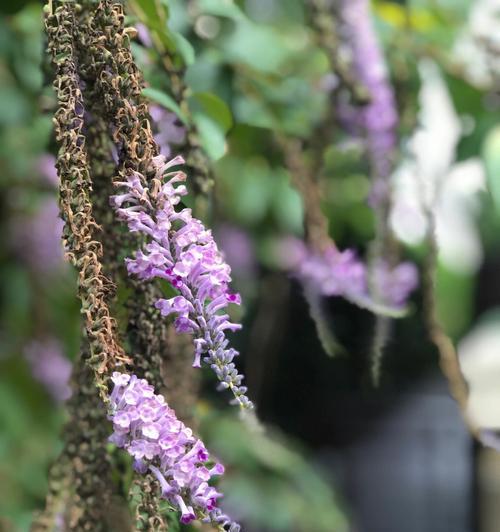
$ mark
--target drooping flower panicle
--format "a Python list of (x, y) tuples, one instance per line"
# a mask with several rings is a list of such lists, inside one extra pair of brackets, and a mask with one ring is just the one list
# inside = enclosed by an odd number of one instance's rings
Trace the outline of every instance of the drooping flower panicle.
[(371, 193), (371, 203), (377, 205), (386, 202), (389, 192), (387, 179), (392, 171), (393, 155), (396, 145), (396, 129), (398, 121), (398, 116), (394, 93), (388, 79), (387, 68), (379, 41), (373, 23), (369, 0), (342, 0), (340, 7), (341, 16), (344, 23), (346, 36), (351, 45), (353, 66), (356, 76), (369, 93), (369, 102), (360, 109), (344, 108), (339, 111), (350, 125), (361, 128), (366, 136), (367, 145), (375, 178)]
[(114, 385), (110, 398), (110, 412), (109, 417), (113, 424), (114, 431), (108, 440), (126, 450), (134, 459), (134, 469), (143, 474), (149, 471), (155, 476), (161, 486), (161, 497), (167, 500), (174, 507), (181, 512), (181, 522), (186, 524), (196, 519), (217, 524), (221, 529), (236, 532), (240, 530), (239, 525), (231, 521), (217, 506), (217, 499), (223, 495), (208, 483), (214, 477), (224, 474), (224, 467), (219, 463), (211, 462), (209, 454), (202, 441), (196, 438), (190, 429), (177, 419), (175, 413), (166, 403), (163, 396), (154, 393), (154, 388), (145, 380), (123, 373), (114, 372), (111, 379)]
[(403, 262), (393, 267), (384, 262), (379, 261), (369, 268), (358, 258), (353, 250), (349, 249), (342, 251), (338, 250), (333, 244), (321, 252), (312, 251), (301, 241), (297, 239), (289, 239), (284, 243), (283, 256), (287, 260), (283, 264), (302, 282), (325, 296), (341, 296), (365, 308), (376, 310), (378, 304), (387, 306), (387, 310), (393, 309), (396, 313), (404, 308), (410, 295), (418, 285), (418, 271), (414, 264), (409, 262)]
[(220, 382), (220, 389), (229, 388), (234, 395), (236, 403), (245, 408), (252, 408), (252, 403), (246, 396), (246, 387), (241, 385), (243, 376), (238, 374), (233, 360), (239, 353), (228, 345), (226, 330), (236, 331), (242, 328), (240, 324), (232, 323), (225, 311), (228, 305), (242, 303), (239, 294), (230, 292), (230, 267), (225, 263), (212, 235), (188, 208), (178, 209), (182, 197), (188, 193), (184, 183), (186, 176), (183, 172), (170, 170), (185, 161), (179, 156), (167, 162), (163, 155), (152, 158), (156, 176), (149, 184), (142, 174), (131, 172), (126, 181), (116, 183), (125, 190), (110, 199), (118, 214), (128, 225), (130, 231), (144, 233), (147, 243), (131, 258), (127, 259), (128, 272), (146, 280), (157, 278), (166, 280), (178, 291), (178, 295), (169, 299), (158, 299), (156, 306), (164, 316), (175, 315), (174, 325), (178, 333), (191, 333), (194, 338), (195, 354), (193, 367), (200, 367), (202, 360), (212, 368)]
[(301, 278), (314, 280), (317, 285), (321, 287), (321, 294), (328, 296), (348, 296), (362, 293), (366, 291), (366, 269), (363, 263), (356, 257), (355, 252), (349, 249), (341, 252), (332, 246), (324, 251), (323, 254), (312, 254), (304, 258), (301, 262), (297, 271)]

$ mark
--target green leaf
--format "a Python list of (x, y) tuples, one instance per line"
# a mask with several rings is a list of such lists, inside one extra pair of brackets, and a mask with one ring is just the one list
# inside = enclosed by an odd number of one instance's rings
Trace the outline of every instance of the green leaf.
[(189, 66), (193, 64), (195, 60), (195, 53), (194, 49), (188, 40), (180, 33), (172, 32), (171, 36), (175, 44), (176, 49), (186, 66)]
[(175, 113), (178, 117), (185, 125), (189, 125), (189, 120), (172, 97), (164, 92), (154, 88), (148, 87), (149, 88), (144, 88), (142, 92), (145, 97), (159, 104)]
[(272, 177), (267, 161), (260, 157), (243, 158), (228, 155), (217, 164), (216, 174), (219, 178), (221, 187), (231, 200), (227, 207), (233, 218), (243, 225), (255, 225), (263, 221), (269, 208), (272, 194), (271, 187), (269, 187)]
[(196, 125), (202, 146), (211, 159), (216, 160), (220, 159), (226, 153), (226, 142), (224, 133), (219, 124), (203, 113), (197, 112), (193, 114), (193, 119)]
[[(260, 26), (246, 19), (242, 19), (238, 23), (235, 31), (227, 34), (221, 41), (220, 45), (229, 61), (246, 65), (258, 71), (274, 75), (283, 68), (287, 60), (291, 58), (291, 54), (300, 52), (294, 43), (273, 28), (264, 26)], [(300, 41), (299, 37), (295, 40)]]
[(225, 133), (232, 127), (233, 123), (231, 112), (225, 102), (213, 93), (207, 92), (198, 92), (193, 95), (189, 103), (193, 113), (201, 111), (220, 126), (221, 130)]
[(159, 0), (129, 0), (139, 18), (149, 29), (156, 41), (160, 41), (162, 46), (173, 55), (175, 65), (180, 67), (182, 62), (185, 66), (193, 65), (195, 58), (195, 53), (193, 47), (183, 35), (170, 29), (168, 25), (169, 19), (169, 11), (167, 3)]
[(25, 121), (29, 115), (29, 102), (22, 92), (18, 90), (15, 86), (4, 86), (0, 88), (0, 125), (5, 126), (10, 126)]
[(500, 126), (497, 126), (490, 131), (485, 140), (482, 149), (482, 153), (486, 169), (488, 184), (497, 212), (500, 214)]
[(475, 279), (473, 275), (456, 272), (450, 269), (441, 261), (438, 264), (435, 287), (435, 294), (436, 308), (439, 321), (445, 331), (452, 339), (456, 339), (463, 335), (471, 323), (474, 312)]
[(176, 51), (175, 42), (167, 26), (168, 14), (167, 8), (158, 1), (144, 0), (129, 0), (133, 10), (143, 24), (144, 23), (150, 31), (155, 33), (157, 37), (168, 51), (172, 52)]
[(282, 230), (287, 233), (289, 232), (297, 234), (302, 230), (304, 217), (304, 212), (302, 199), (296, 189), (291, 186), (288, 174), (282, 168), (272, 168), (271, 178), (274, 182), (274, 190), (271, 199), (273, 212)]
[(278, 123), (274, 116), (272, 111), (268, 108), (264, 102), (253, 97), (241, 96), (235, 96), (234, 105), (233, 105), (237, 122), (259, 128), (274, 130), (279, 127)]
[(219, 0), (200, 0), (197, 6), (201, 13), (210, 15), (223, 17), (235, 20), (246, 18), (244, 14), (241, 10), (235, 3), (231, 2), (222, 2)]
[(168, 18), (168, 7), (162, 2), (160, 3), (155, 1), (149, 0), (132, 0), (131, 2), (135, 9), (141, 16), (141, 18), (144, 17), (154, 22), (158, 20), (158, 19), (163, 20)]
[(196, 93), (190, 98), (189, 103), (190, 109), (199, 134), (202, 145), (211, 159), (217, 160), (225, 154), (227, 148), (226, 143), (225, 135), (231, 127), (233, 123), (231, 113), (225, 102), (215, 95), (207, 92)]

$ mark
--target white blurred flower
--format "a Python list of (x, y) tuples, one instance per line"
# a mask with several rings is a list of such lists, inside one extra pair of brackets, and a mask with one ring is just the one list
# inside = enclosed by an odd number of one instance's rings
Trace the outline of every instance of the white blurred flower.
[(437, 238), (440, 251), (439, 257), (449, 269), (463, 273), (472, 273), (478, 269), (482, 260), (482, 248), (475, 218), (479, 207), (477, 193), (485, 188), (485, 174), (482, 162), (477, 158), (454, 164), (456, 147), (461, 135), (461, 122), (454, 109), (450, 95), (437, 66), (427, 59), (419, 65), (422, 82), (420, 101), (419, 127), (408, 144), (410, 156), (401, 166), (394, 176), (394, 204), (391, 216), (391, 222), (394, 232), (402, 241), (412, 245), (419, 244), (425, 237), (427, 230), (425, 209), (433, 209), (435, 214)]
[(500, 429), (500, 389), (498, 385), (500, 381), (500, 358), (498, 354), (500, 350), (500, 322), (498, 318), (490, 320), (483, 321), (474, 327), (460, 343), (458, 349), (462, 370), (469, 385), (470, 394), (468, 408), (470, 416), (479, 427), (491, 429)]
[(479, 87), (488, 87), (493, 81), (493, 70), (500, 70), (500, 58), (494, 50), (500, 48), (500, 0), (475, 0), (472, 4), (467, 23), (458, 36), (454, 45), (452, 53), (453, 60), (462, 68), (469, 82)]

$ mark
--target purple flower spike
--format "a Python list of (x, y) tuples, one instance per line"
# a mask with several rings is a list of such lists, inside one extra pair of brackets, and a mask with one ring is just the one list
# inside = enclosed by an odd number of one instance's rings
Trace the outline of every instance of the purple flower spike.
[(353, 65), (358, 78), (368, 91), (370, 99), (369, 103), (360, 109), (347, 106), (339, 110), (345, 122), (357, 129), (361, 128), (365, 133), (375, 178), (370, 195), (370, 204), (379, 205), (385, 202), (389, 193), (389, 186), (386, 179), (391, 175), (393, 153), (396, 146), (396, 135), (395, 131), (398, 121), (398, 117), (394, 93), (388, 79), (387, 69), (383, 55), (373, 23), (369, 0), (342, 0), (341, 7), (341, 13), (345, 26), (346, 35), (352, 47), (353, 59)]
[(202, 441), (194, 437), (191, 430), (175, 417), (175, 413), (165, 402), (163, 396), (155, 394), (153, 388), (146, 380), (120, 373), (114, 372), (111, 380), (115, 384), (110, 397), (110, 411), (109, 418), (112, 422), (114, 431), (109, 440), (120, 448), (124, 448), (135, 460), (134, 467), (137, 472), (144, 474), (149, 471), (154, 475), (160, 484), (161, 496), (182, 513), (179, 521), (186, 525), (197, 518), (217, 524), (224, 530), (236, 532), (241, 528), (221, 512), (217, 505), (217, 499), (223, 495), (208, 483), (213, 477), (223, 474), (224, 468), (220, 463), (210, 464), (211, 459)]
[(200, 367), (201, 359), (212, 368), (221, 383), (221, 388), (229, 388), (235, 397), (234, 402), (247, 409), (254, 407), (245, 394), (247, 389), (241, 385), (244, 376), (239, 375), (232, 360), (240, 353), (229, 347), (225, 330), (236, 331), (242, 326), (231, 322), (226, 310), (229, 304), (241, 304), (241, 297), (230, 290), (231, 270), (224, 260), (210, 231), (198, 220), (193, 217), (190, 209), (178, 207), (182, 197), (188, 193), (182, 182), (187, 178), (185, 174), (171, 168), (185, 163), (181, 156), (168, 161), (160, 154), (152, 160), (157, 173), (153, 182), (164, 183), (153, 193), (147, 186), (147, 180), (136, 172), (128, 176), (126, 181), (117, 184), (124, 189), (110, 199), (120, 218), (126, 222), (130, 230), (143, 233), (147, 238), (147, 242), (132, 258), (126, 259), (128, 272), (146, 280), (157, 278), (166, 280), (179, 292), (175, 298), (157, 300), (155, 305), (164, 316), (175, 316), (174, 323), (177, 333), (189, 333), (194, 336), (195, 353), (193, 367)]

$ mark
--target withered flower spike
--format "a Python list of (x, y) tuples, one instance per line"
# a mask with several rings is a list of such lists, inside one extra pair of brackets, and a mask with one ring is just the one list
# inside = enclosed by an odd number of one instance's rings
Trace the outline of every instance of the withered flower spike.
[(92, 186), (82, 121), (80, 117), (83, 113), (84, 103), (81, 88), (82, 81), (79, 76), (75, 51), (75, 36), (76, 4), (64, 3), (47, 15), (45, 21), (48, 38), (48, 47), (56, 72), (54, 85), (58, 98), (59, 106), (54, 119), (57, 139), (60, 145), (57, 167), (61, 182), (60, 189), (60, 204), (62, 216), (65, 222), (64, 239), (67, 255), (79, 273), (78, 280), (78, 294), (82, 304), (82, 313), (85, 317), (85, 327), (90, 346), (90, 355), (87, 361), (96, 374), (97, 384), (104, 397), (106, 392), (103, 374), (118, 365), (131, 362), (117, 342), (115, 321), (111, 319), (108, 307), (108, 298), (110, 290), (110, 281), (104, 276), (100, 259), (102, 255), (102, 246), (95, 236), (100, 229), (93, 217), (90, 197)]

